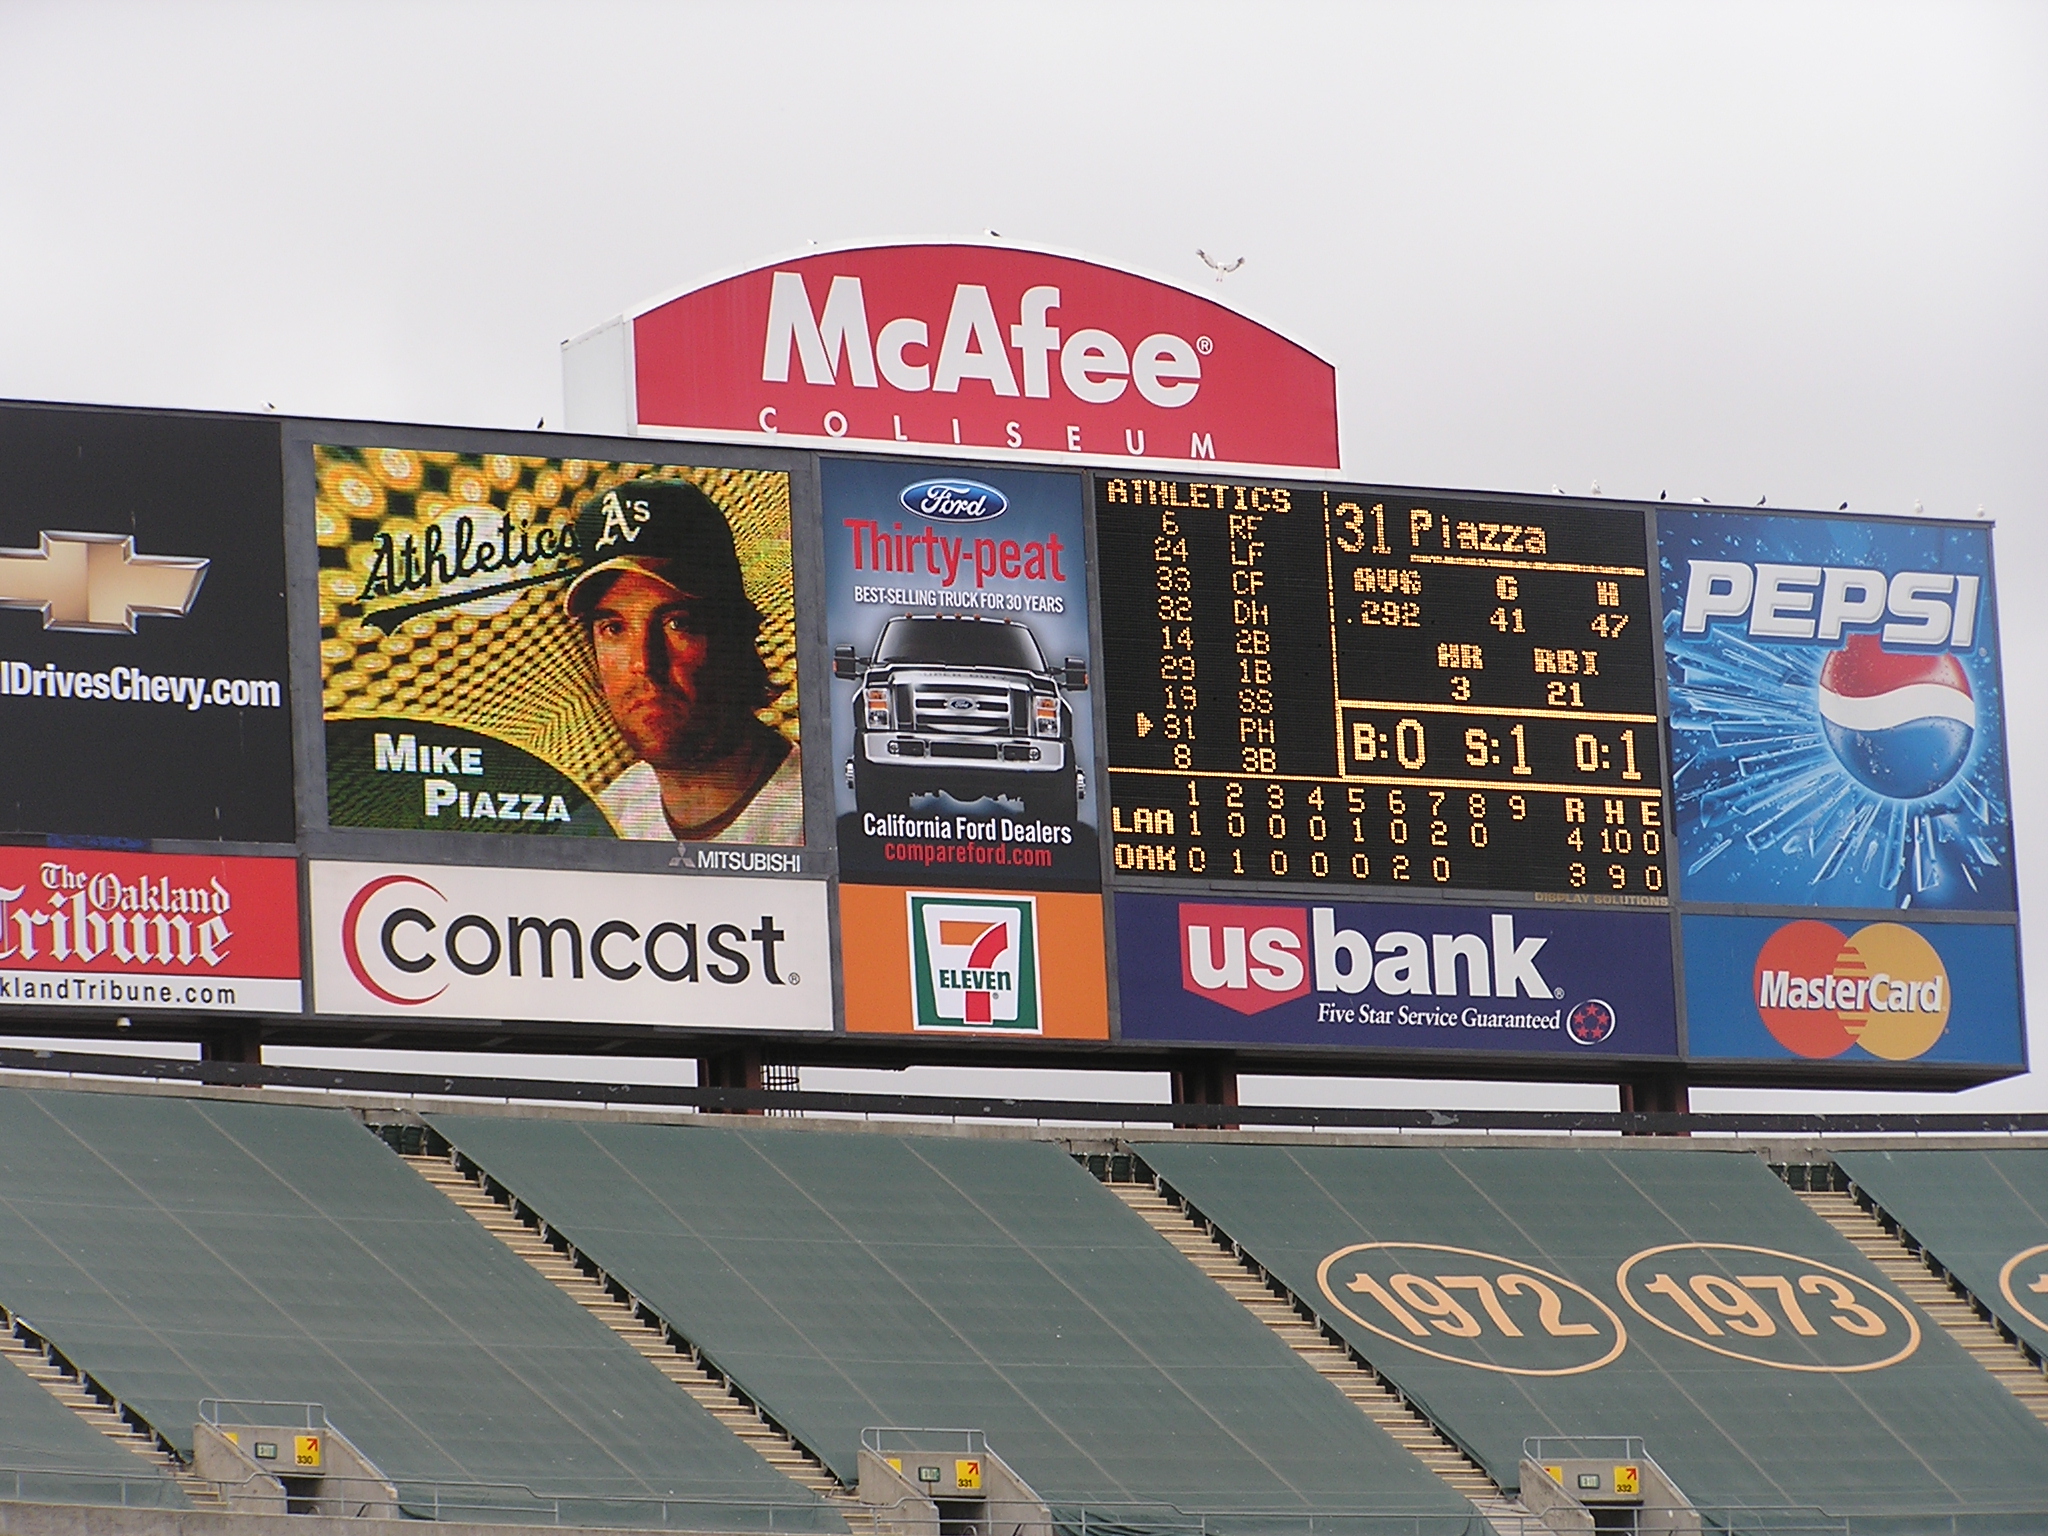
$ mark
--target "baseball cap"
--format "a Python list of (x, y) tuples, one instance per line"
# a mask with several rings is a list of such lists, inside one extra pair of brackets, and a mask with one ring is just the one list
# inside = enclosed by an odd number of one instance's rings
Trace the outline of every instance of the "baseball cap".
[(576, 546), (584, 562), (564, 596), (569, 614), (579, 618), (595, 602), (604, 584), (592, 582), (601, 573), (633, 569), (703, 598), (745, 598), (744, 585), (729, 523), (717, 505), (697, 487), (678, 480), (642, 479), (619, 483), (592, 498), (579, 513), (575, 526)]

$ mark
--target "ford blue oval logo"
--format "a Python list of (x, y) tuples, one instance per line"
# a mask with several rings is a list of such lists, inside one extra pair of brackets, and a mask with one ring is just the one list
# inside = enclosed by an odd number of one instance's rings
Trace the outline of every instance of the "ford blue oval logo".
[(1007, 500), (1001, 492), (989, 486), (966, 480), (934, 479), (915, 483), (903, 489), (899, 499), (908, 512), (928, 519), (963, 522), (984, 520), (1000, 516), (1007, 509)]

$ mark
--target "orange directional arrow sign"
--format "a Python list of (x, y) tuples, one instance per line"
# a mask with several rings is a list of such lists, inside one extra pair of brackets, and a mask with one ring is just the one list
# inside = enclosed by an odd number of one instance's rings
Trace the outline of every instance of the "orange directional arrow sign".
[(1147, 715), (1142, 711), (1137, 714), (1136, 721), (1136, 729), (1138, 737), (1142, 739), (1148, 735), (1153, 728), (1153, 723)]

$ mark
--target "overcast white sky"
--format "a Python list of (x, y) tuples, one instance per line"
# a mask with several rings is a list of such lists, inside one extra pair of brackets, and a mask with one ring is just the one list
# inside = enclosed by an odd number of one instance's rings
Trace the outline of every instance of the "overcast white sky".
[[(1405, 484), (1683, 497), (1996, 517), (2022, 889), (2048, 879), (2048, 608), (2033, 591), (2048, 554), (2048, 7), (1982, 4), (1016, 5), (50, 4), (0, 0), (0, 396), (528, 427), (561, 417), (558, 342), (653, 295), (808, 243), (979, 235), (984, 229), (1207, 285), (1196, 247), (1246, 265), (1210, 291), (1305, 340), (1338, 364), (1346, 471)], [(1270, 1081), (1247, 1097), (1612, 1106), (1612, 1088), (1531, 1091)], [(2033, 1077), (1951, 1099), (1695, 1094), (1695, 1106), (2048, 1107)], [(2048, 927), (2034, 925), (2030, 970), (2048, 977)], [(1070, 1077), (1046, 1087), (1108, 1098), (1118, 1091)]]

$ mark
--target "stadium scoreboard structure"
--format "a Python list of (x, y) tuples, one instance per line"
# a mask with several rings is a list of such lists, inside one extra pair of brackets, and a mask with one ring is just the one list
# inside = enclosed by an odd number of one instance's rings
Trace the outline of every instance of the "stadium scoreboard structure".
[(1097, 476), (1097, 541), (1104, 570), (1144, 577), (1145, 600), (1108, 605), (1103, 614), (1116, 868), (1201, 882), (1269, 879), (1414, 890), (1592, 892), (1663, 898), (1668, 817), (1659, 737), (1649, 557), (1640, 513), (1321, 486)]
[(1949, 1087), (2027, 1068), (1991, 530), (1988, 524), (1378, 486), (1338, 478), (1334, 368), (1284, 335), (1170, 283), (1008, 243), (807, 252), (679, 295), (566, 345), (570, 435), (17, 403), (0, 405), (0, 1029), (22, 1033), (667, 1053), (804, 1062), (1019, 1062), (1623, 1081)]

